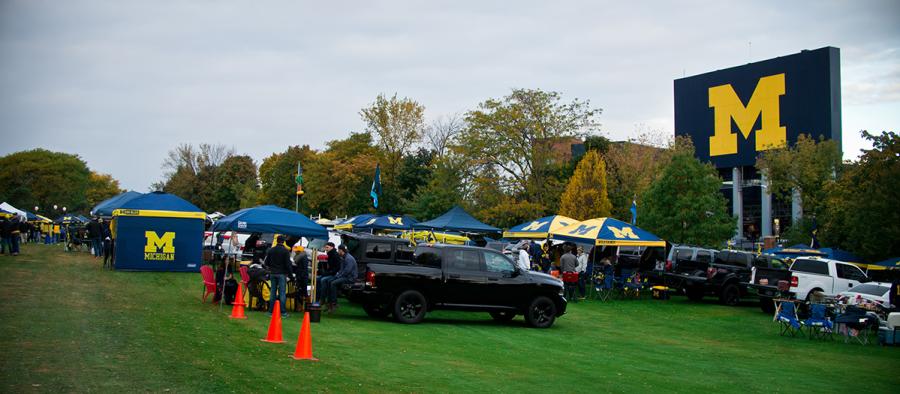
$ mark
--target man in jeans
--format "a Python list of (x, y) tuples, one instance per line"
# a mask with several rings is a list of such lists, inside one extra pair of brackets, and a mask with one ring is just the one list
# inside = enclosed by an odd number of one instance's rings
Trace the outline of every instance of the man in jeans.
[(337, 250), (341, 258), (341, 264), (339, 272), (335, 275), (334, 279), (328, 282), (327, 294), (328, 296), (328, 312), (333, 312), (337, 307), (337, 301), (338, 289), (343, 285), (348, 283), (352, 284), (356, 280), (358, 273), (357, 263), (352, 254), (348, 253), (346, 245), (341, 244)]
[(269, 307), (270, 315), (273, 311), (276, 296), (279, 297), (281, 312), (283, 318), (288, 316), (285, 309), (286, 295), (286, 276), (292, 274), (291, 267), (290, 252), (284, 244), (284, 236), (278, 236), (275, 241), (275, 245), (269, 248), (266, 252), (264, 263), (269, 269), (270, 285), (270, 294)]

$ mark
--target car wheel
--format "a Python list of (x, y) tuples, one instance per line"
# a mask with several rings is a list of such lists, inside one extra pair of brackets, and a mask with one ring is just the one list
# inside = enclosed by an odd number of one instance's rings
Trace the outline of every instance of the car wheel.
[(376, 318), (384, 318), (390, 315), (391, 312), (389, 306), (382, 304), (363, 304), (363, 309), (369, 317)]
[(531, 327), (540, 328), (548, 328), (554, 323), (556, 316), (556, 306), (550, 298), (543, 296), (538, 296), (531, 302), (525, 315), (526, 321)]
[(421, 322), (424, 318), (427, 308), (426, 299), (421, 293), (415, 290), (408, 290), (401, 293), (395, 300), (393, 309), (395, 321), (406, 324), (413, 324)]
[(720, 294), (720, 303), (724, 305), (731, 306), (737, 306), (740, 302), (740, 290), (737, 285), (733, 284), (727, 284), (722, 290)]
[(704, 296), (704, 292), (702, 287), (695, 286), (685, 288), (686, 295), (689, 300), (697, 302), (697, 301), (701, 301)]
[(516, 313), (511, 311), (493, 311), (495, 312), (490, 312), (490, 316), (496, 321), (501, 322), (508, 322), (512, 320), (516, 315)]
[(760, 297), (759, 301), (761, 310), (765, 313), (770, 314), (774, 313), (775, 309), (775, 306), (771, 297)]

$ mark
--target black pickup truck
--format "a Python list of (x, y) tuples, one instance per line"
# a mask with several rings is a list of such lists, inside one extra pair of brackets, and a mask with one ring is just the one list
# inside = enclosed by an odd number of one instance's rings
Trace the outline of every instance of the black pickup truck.
[(698, 301), (707, 295), (717, 296), (722, 304), (732, 306), (738, 305), (743, 297), (749, 296), (748, 287), (753, 267), (769, 267), (780, 265), (780, 260), (767, 256), (757, 256), (749, 252), (733, 251), (726, 251), (717, 252), (715, 260), (711, 263), (700, 261), (681, 261), (675, 268), (673, 272), (666, 274), (667, 284), (671, 287), (681, 289), (690, 300)]
[(560, 280), (546, 274), (520, 270), (511, 259), (492, 249), (457, 245), (428, 244), (417, 246), (410, 262), (370, 262), (366, 265), (365, 282), (362, 290), (351, 292), (350, 301), (361, 303), (366, 313), (373, 317), (385, 317), (392, 315), (397, 322), (410, 324), (421, 322), (429, 310), (443, 309), (488, 312), (494, 320), (510, 321), (518, 314), (522, 314), (530, 327), (548, 328), (566, 311), (567, 301), (563, 295), (563, 285)]
[[(775, 309), (773, 298), (794, 298), (794, 294), (789, 287), (792, 275), (786, 264), (778, 264), (779, 260), (773, 260), (773, 263), (768, 267), (762, 266), (754, 267), (748, 286), (751, 292), (755, 292), (759, 298), (759, 304), (762, 311), (768, 313), (773, 313)], [(780, 281), (786, 282), (788, 286), (782, 289), (777, 288)]]

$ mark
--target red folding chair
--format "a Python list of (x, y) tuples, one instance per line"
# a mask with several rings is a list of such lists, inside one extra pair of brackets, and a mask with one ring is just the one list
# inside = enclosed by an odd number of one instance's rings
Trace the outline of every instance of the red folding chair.
[(209, 265), (203, 265), (200, 270), (201, 274), (204, 284), (204, 292), (202, 297), (204, 304), (209, 294), (215, 294), (216, 290), (216, 286), (215, 277), (213, 270)]

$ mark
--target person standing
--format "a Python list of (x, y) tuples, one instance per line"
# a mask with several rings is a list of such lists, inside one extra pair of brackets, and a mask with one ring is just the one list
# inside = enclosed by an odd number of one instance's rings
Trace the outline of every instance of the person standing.
[(100, 258), (102, 255), (102, 226), (99, 219), (95, 217), (88, 224), (87, 228), (89, 237), (91, 241), (92, 254), (93, 254), (95, 258)]
[(112, 235), (109, 221), (101, 221), (102, 243), (102, 254), (104, 262), (104, 267), (111, 267), (113, 246)]
[(3, 217), (0, 220), (0, 254), (6, 254), (8, 249), (11, 255), (12, 252), (11, 245), (9, 239), (11, 227), (9, 218)]
[(338, 289), (343, 285), (349, 283), (354, 283), (358, 275), (358, 269), (356, 260), (348, 251), (346, 245), (341, 244), (338, 249), (341, 260), (341, 265), (340, 269), (329, 283), (327, 292), (328, 294), (328, 312), (334, 312), (337, 308), (337, 301)]
[(286, 276), (291, 274), (291, 269), (290, 252), (284, 245), (284, 240), (282, 236), (277, 236), (274, 245), (267, 250), (265, 255), (264, 264), (268, 267), (270, 274), (270, 292), (269, 307), (270, 315), (273, 311), (274, 305), (277, 296), (279, 300), (283, 318), (289, 315), (285, 312), (286, 292)]
[(529, 254), (527, 250), (529, 246), (527, 242), (519, 248), (518, 257), (518, 266), (521, 270), (526, 271), (531, 270), (531, 264)]
[(583, 247), (579, 246), (577, 249), (577, 257), (576, 255), (577, 263), (576, 271), (578, 274), (578, 288), (580, 296), (580, 299), (584, 299), (586, 296), (586, 284), (588, 276), (587, 272), (588, 260), (588, 256), (584, 252)]
[(560, 261), (561, 268), (565, 291), (566, 298), (577, 302), (577, 299), (574, 298), (577, 284), (577, 266), (578, 264), (577, 259), (572, 252), (570, 246), (564, 246), (565, 253), (561, 256)]
[(11, 254), (13, 256), (17, 256), (19, 253), (19, 246), (21, 239), (21, 232), (24, 218), (18, 215), (12, 217), (9, 225), (10, 229), (8, 237), (9, 237)]

